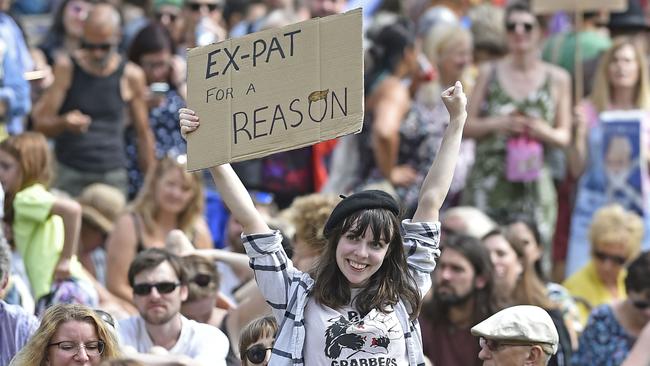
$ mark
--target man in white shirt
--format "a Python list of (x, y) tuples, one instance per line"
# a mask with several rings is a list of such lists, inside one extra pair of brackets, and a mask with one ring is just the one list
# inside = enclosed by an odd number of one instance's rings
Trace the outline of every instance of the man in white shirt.
[(133, 302), (141, 315), (122, 320), (119, 325), (120, 338), (123, 347), (131, 347), (140, 353), (149, 353), (153, 347), (166, 349), (170, 354), (187, 356), (202, 365), (213, 365), (226, 366), (225, 360), (229, 347), (228, 338), (216, 327), (191, 321), (180, 314), (181, 304), (188, 296), (187, 281), (178, 257), (162, 249), (152, 248), (140, 252), (131, 264), (128, 273), (129, 282), (133, 289)]

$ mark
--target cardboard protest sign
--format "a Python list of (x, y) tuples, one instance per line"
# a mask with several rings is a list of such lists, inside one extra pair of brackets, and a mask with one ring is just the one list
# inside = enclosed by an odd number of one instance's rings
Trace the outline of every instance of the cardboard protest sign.
[(590, 129), (588, 161), (584, 172), (579, 181), (575, 205), (571, 221), (571, 229), (569, 241), (569, 253), (567, 261), (567, 269), (570, 273), (582, 267), (589, 258), (589, 245), (588, 232), (594, 213), (607, 204), (618, 203), (627, 210), (634, 212), (641, 216), (647, 224), (649, 222), (648, 177), (646, 158), (648, 127), (648, 113), (643, 111), (608, 111), (600, 114), (598, 123)]
[(571, 12), (576, 10), (583, 11), (595, 11), (600, 10), (619, 11), (623, 11), (627, 9), (627, 0), (533, 0), (532, 5), (532, 11), (537, 14), (547, 14), (559, 11), (567, 11)]
[(228, 162), (241, 161), (264, 156), (277, 152), (289, 150), (361, 131), (363, 116), (363, 74), (362, 19), (361, 8), (346, 13), (307, 21), (280, 28), (265, 31), (203, 47), (188, 50), (188, 106), (196, 111), (201, 121), (200, 129), (188, 136), (188, 170), (196, 170)]

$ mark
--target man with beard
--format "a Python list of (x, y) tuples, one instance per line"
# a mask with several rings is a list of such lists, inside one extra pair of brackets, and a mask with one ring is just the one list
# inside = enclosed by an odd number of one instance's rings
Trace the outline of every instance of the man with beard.
[(140, 353), (149, 353), (153, 347), (167, 350), (170, 354), (188, 356), (201, 365), (226, 365), (225, 360), (229, 347), (229, 340), (218, 328), (190, 320), (180, 314), (181, 304), (188, 296), (187, 278), (178, 257), (162, 249), (150, 248), (139, 253), (131, 264), (128, 273), (128, 280), (133, 289), (133, 302), (141, 315), (121, 320), (118, 326), (122, 347), (132, 347)]
[(469, 331), (471, 327), (490, 316), (497, 311), (498, 306), (492, 280), (493, 269), (488, 250), (475, 238), (463, 235), (451, 234), (446, 237), (442, 247), (442, 252), (434, 273), (434, 292), (431, 301), (423, 305), (420, 321), (423, 338), (424, 354), (436, 365), (455, 366), (482, 365), (477, 356), (480, 349), (479, 344)]
[[(139, 162), (143, 172), (154, 162), (153, 135), (149, 127), (147, 106), (145, 101), (146, 87), (144, 72), (136, 65), (126, 61), (117, 51), (120, 34), (120, 17), (118, 11), (109, 4), (97, 4), (90, 12), (85, 22), (80, 50), (76, 51), (71, 58), (64, 56), (58, 58), (54, 67), (54, 82), (35, 106), (33, 115), (35, 129), (56, 140), (55, 150), (58, 166), (56, 186), (74, 196), (78, 196), (86, 185), (97, 182), (115, 186), (126, 195), (127, 189), (126, 155), (124, 145), (123, 131), (127, 120), (134, 124), (137, 133)], [(130, 119), (125, 114), (126, 106), (130, 112)]]

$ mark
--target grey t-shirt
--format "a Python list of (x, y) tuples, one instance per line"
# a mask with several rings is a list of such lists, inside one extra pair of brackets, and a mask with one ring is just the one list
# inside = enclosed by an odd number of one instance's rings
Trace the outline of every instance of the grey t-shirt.
[(318, 304), (311, 297), (304, 312), (305, 316), (306, 339), (303, 351), (306, 365), (313, 366), (388, 366), (409, 365), (408, 361), (404, 331), (394, 311), (386, 314), (373, 310), (363, 317), (354, 309), (350, 306), (337, 310)]

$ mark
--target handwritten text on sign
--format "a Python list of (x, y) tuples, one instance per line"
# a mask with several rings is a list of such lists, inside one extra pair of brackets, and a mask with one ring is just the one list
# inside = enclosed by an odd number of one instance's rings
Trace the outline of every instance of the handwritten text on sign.
[(197, 112), (202, 121), (200, 129), (188, 137), (188, 168), (194, 170), (232, 161), (239, 161), (305, 146), (321, 141), (360, 131), (363, 114), (363, 72), (361, 36), (361, 10), (354, 10), (347, 13), (304, 22), (277, 29), (257, 33), (244, 37), (190, 50), (188, 54), (188, 105)]

